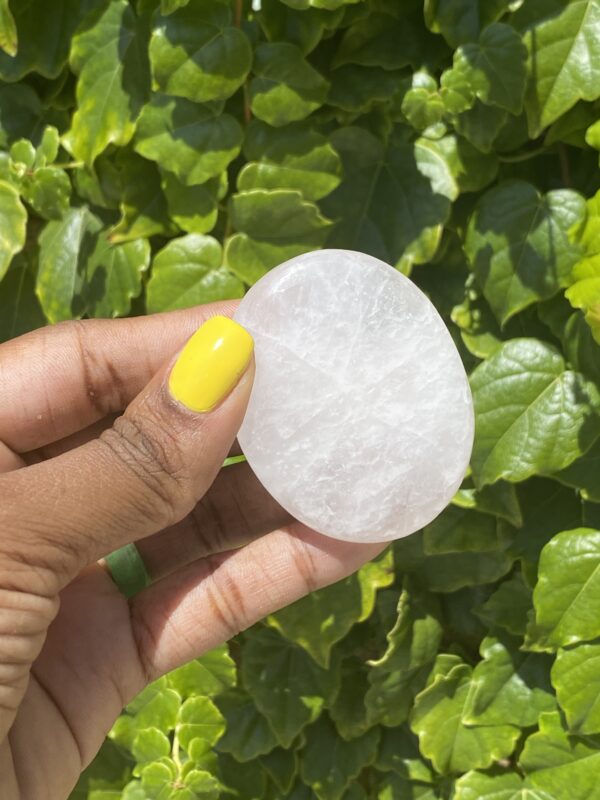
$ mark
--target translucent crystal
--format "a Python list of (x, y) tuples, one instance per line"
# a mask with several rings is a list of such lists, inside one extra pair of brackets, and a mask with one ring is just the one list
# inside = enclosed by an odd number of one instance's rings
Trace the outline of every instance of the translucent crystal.
[(249, 405), (238, 439), (251, 467), (270, 494), (296, 518), (329, 537), (355, 541), (380, 541), (403, 537), (421, 528), (440, 513), (459, 487), (470, 458), (474, 426), (472, 400), (467, 377), (453, 340), (434, 306), (412, 281), (378, 259), (353, 251), (323, 250), (295, 257), (266, 274), (244, 297), (234, 317), (254, 335), (257, 373)]

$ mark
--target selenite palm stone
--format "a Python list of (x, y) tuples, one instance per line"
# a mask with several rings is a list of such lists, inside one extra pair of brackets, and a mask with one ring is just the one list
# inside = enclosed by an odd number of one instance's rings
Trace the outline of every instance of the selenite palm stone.
[(295, 257), (267, 273), (243, 298), (234, 317), (255, 337), (256, 376), (248, 408), (238, 439), (251, 467), (268, 492), (297, 519), (327, 536), (350, 541), (383, 541), (402, 537), (419, 529), (437, 516), (453, 497), (467, 469), (473, 441), (474, 419), (469, 383), (459, 355), (446, 326), (428, 298), (408, 278), (376, 258), (354, 251), (324, 250)]

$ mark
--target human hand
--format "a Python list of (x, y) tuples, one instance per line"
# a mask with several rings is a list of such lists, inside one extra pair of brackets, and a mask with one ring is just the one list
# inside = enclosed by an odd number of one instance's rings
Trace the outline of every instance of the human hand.
[[(173, 398), (168, 386), (177, 352), (207, 317), (232, 314), (236, 303), (224, 303), (137, 319), (73, 322), (43, 329), (0, 345), (0, 794), (3, 800), (64, 800), (84, 767), (91, 761), (119, 712), (146, 684), (312, 590), (340, 579), (380, 552), (384, 545), (358, 545), (325, 538), (290, 518), (262, 488), (246, 463), (219, 469), (232, 446), (244, 414), (254, 371), (252, 354), (244, 365), (237, 346), (238, 376), (231, 375), (232, 360), (217, 366), (223, 380), (215, 383), (213, 370), (207, 380), (214, 389), (213, 399), (240, 377), (229, 393), (208, 412), (195, 412)], [(102, 557), (134, 540), (154, 583), (127, 600), (109, 575)], [(174, 392), (189, 402), (197, 390), (181, 374)]]

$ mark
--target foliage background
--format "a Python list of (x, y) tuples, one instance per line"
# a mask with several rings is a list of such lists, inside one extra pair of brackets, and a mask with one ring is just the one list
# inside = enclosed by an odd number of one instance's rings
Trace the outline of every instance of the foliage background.
[(149, 313), (239, 295), (275, 263), (324, 245), (365, 250), (409, 273), (443, 314), (471, 375), (478, 421), (471, 473), (449, 509), (423, 531), (395, 544), (358, 574), (306, 598), (151, 686), (126, 709), (72, 796), (78, 800), (238, 798), (349, 800), (409, 798), (592, 800), (600, 798), (600, 257), (599, 151), (600, 147), (600, 1), (590, 0), (267, 0), (257, 3), (206, 0), (0, 0), (0, 340), (69, 318)]

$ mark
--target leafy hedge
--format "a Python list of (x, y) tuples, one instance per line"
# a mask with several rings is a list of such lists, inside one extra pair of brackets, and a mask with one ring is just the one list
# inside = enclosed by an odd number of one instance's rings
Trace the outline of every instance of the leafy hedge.
[(265, 0), (261, 3), (189, 0), (0, 0), (0, 340), (59, 319), (161, 311), (239, 295), (268, 269), (291, 256), (326, 245), (366, 250), (412, 275), (444, 315), (471, 374), (478, 422), (471, 474), (449, 508), (425, 530), (397, 543), (358, 574), (282, 610), (229, 643), (153, 684), (126, 709), (72, 797), (92, 800), (238, 797), (337, 800), (409, 798), (591, 800), (600, 798), (600, 197), (597, 192), (600, 139), (600, 0)]

